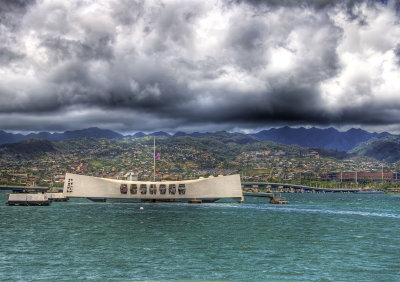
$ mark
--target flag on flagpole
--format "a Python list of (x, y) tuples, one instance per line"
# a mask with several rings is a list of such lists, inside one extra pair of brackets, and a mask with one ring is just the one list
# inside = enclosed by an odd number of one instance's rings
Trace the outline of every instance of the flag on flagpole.
[(160, 161), (161, 158), (160, 153), (156, 153), (156, 155), (155, 159), (159, 161)]

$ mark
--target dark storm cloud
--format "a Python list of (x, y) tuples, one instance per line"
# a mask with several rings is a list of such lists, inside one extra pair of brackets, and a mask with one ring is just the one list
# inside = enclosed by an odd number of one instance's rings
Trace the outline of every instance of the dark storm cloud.
[(12, 14), (24, 14), (29, 6), (35, 4), (37, 0), (2, 0), (0, 3), (0, 13), (3, 17), (0, 18), (0, 22), (3, 23), (7, 23), (7, 19), (9, 20), (13, 18), (9, 17)]
[[(358, 8), (362, 4), (368, 5), (369, 8), (373, 8), (377, 5), (387, 5), (388, 1), (378, 0), (252, 0), (242, 1), (234, 1), (234, 3), (250, 3), (256, 6), (261, 7), (277, 8), (286, 7), (296, 7), (309, 8), (317, 10), (324, 10), (336, 7), (340, 7), (344, 11), (345, 11), (349, 20), (358, 20), (361, 25), (367, 24), (366, 19), (362, 13)], [(398, 0), (395, 0), (395, 7), (397, 11), (400, 6), (398, 3)]]
[(398, 44), (394, 50), (394, 51), (396, 58), (396, 62), (399, 67), (400, 67), (400, 44)]
[(366, 3), (369, 5), (373, 5), (377, 3), (383, 4), (383, 1), (375, 0), (366, 0), (368, 1), (362, 0), (246, 0), (242, 1), (232, 1), (238, 3), (250, 3), (257, 6), (262, 5), (269, 7), (304, 7), (302, 8), (311, 7), (317, 9), (324, 9), (340, 5), (341, 6), (346, 7), (347, 11), (351, 10), (357, 5), (362, 3)]
[(36, 0), (2, 0), (0, 3), (0, 12), (11, 12), (23, 10), (29, 5), (30, 5), (36, 2)]
[(65, 61), (70, 59), (75, 58), (82, 60), (99, 59), (110, 59), (113, 57), (113, 53), (110, 42), (112, 40), (106, 36), (98, 39), (94, 42), (84, 42), (73, 40), (69, 40), (58, 37), (51, 36), (53, 37), (43, 38), (41, 45), (48, 50), (48, 54), (53, 62)]
[(22, 59), (25, 56), (22, 54), (20, 54), (8, 49), (9, 48), (4, 47), (0, 47), (0, 64), (2, 65), (6, 65), (13, 61)]
[(36, 3), (36, 0), (0, 0), (0, 39), (2, 44), (6, 43), (2, 37), (1, 34), (7, 31), (10, 32), (15, 31), (19, 25), (21, 19), (28, 9)]
[(0, 38), (3, 44), (0, 48), (0, 116), (3, 129), (24, 130), (62, 130), (95, 126), (126, 131), (167, 129), (171, 131), (184, 128), (231, 129), (235, 127), (252, 128), (267, 126), (271, 124), (382, 124), (397, 124), (399, 106), (398, 87), (392, 83), (399, 78), (399, 67), (391, 65), (399, 62), (400, 29), (395, 23), (397, 2), (359, 1), (191, 1), (142, 1), (108, 0), (88, 2), (74, 1), (44, 1), (3, 1), (0, 5)]
[(267, 120), (271, 121), (276, 120), (283, 122), (297, 121), (301, 122), (322, 121), (321, 112), (313, 105), (317, 105), (322, 101), (319, 101), (318, 96), (312, 89), (295, 89), (297, 88), (283, 89), (281, 88), (265, 94), (260, 94), (260, 97), (256, 97), (250, 98), (242, 96), (232, 100), (228, 100), (223, 104), (217, 104), (211, 107), (196, 109), (192, 115), (192, 121), (199, 122), (205, 121), (210, 122), (217, 120), (228, 123), (233, 120), (239, 123), (253, 124), (262, 125)]

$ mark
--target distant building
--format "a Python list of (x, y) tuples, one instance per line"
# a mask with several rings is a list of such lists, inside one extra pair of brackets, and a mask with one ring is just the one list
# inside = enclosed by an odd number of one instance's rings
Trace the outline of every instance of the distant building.
[(304, 154), (303, 157), (306, 158), (311, 158), (320, 159), (320, 156), (318, 152), (314, 151), (312, 151), (312, 152)]
[(137, 181), (138, 179), (138, 175), (133, 173), (134, 172), (129, 172), (126, 174), (125, 175), (126, 180), (131, 181)]
[(382, 180), (390, 182), (391, 181), (395, 181), (400, 180), (400, 174), (397, 172), (383, 172), (385, 173), (379, 172), (351, 171), (352, 172), (346, 171), (341, 172), (333, 172), (325, 173), (321, 175), (321, 180), (327, 181), (350, 182), (373, 181), (377, 182)]

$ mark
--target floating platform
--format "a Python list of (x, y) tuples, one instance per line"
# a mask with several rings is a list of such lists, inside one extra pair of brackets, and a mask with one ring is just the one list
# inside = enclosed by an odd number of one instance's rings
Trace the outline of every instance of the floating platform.
[(266, 197), (270, 198), (270, 203), (273, 204), (289, 204), (289, 202), (279, 194), (260, 192), (244, 192), (243, 194), (244, 196), (253, 197)]
[(64, 202), (69, 200), (69, 198), (65, 196), (62, 192), (49, 192), (51, 193), (46, 193), (47, 196), (49, 201), (54, 202)]
[(44, 193), (38, 193), (34, 194), (28, 193), (23, 193), (19, 194), (9, 194), (9, 196), (7, 204), (11, 206), (17, 205), (24, 206), (47, 206), (51, 203), (50, 202), (46, 194)]
[(201, 204), (202, 202), (202, 200), (194, 199), (190, 200), (189, 199), (188, 203), (193, 204)]
[(284, 198), (279, 195), (273, 195), (270, 199), (270, 203), (273, 204), (289, 204), (289, 202)]

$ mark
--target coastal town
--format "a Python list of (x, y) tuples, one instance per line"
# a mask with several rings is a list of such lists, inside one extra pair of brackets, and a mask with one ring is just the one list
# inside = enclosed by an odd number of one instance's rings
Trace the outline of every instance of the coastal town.
[[(178, 138), (172, 139), (162, 138), (157, 141), (157, 152), (161, 158), (156, 161), (156, 180), (178, 180), (221, 175), (240, 174), (243, 182), (262, 182), (299, 184), (332, 188), (339, 187), (351, 187), (385, 189), (398, 187), (399, 173), (400, 169), (398, 163), (385, 163), (364, 157), (355, 157), (340, 159), (324, 156), (315, 150), (299, 147), (266, 142), (258, 144), (242, 145), (231, 142), (223, 146), (219, 143), (213, 143), (206, 138)], [(33, 156), (17, 154), (1, 153), (0, 158), (0, 185), (16, 185), (61, 187), (64, 182), (65, 173), (71, 173), (116, 179), (123, 179), (129, 174), (137, 175), (140, 180), (153, 180), (153, 143), (151, 137), (139, 138), (107, 139), (77, 139), (60, 142), (53, 142), (54, 150), (47, 151)]]

